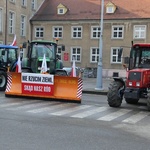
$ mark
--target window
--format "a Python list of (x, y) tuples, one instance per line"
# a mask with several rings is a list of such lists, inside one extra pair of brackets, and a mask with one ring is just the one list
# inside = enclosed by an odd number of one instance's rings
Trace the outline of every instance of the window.
[(106, 8), (106, 12), (109, 13), (114, 13), (114, 8), (111, 6), (110, 6)]
[(58, 10), (58, 14), (64, 14), (64, 9), (63, 8), (59, 8)]
[(2, 9), (1, 7), (0, 9), (0, 32), (2, 32), (2, 27), (3, 21), (3, 17), (1, 16), (3, 16), (2, 12), (3, 14)]
[(20, 28), (21, 34), (19, 35), (24, 36), (25, 36), (26, 32), (26, 17), (22, 15), (21, 16), (21, 25), (20, 23), (21, 27), (20, 26), (21, 30)]
[(122, 59), (120, 58), (118, 58), (118, 54), (119, 48), (114, 48), (116, 47), (112, 48), (111, 49), (111, 63), (122, 63)]
[(36, 0), (31, 0), (31, 9), (33, 10), (37, 9), (36, 8), (37, 3)]
[(82, 27), (79, 27), (75, 26), (77, 27), (72, 27), (72, 38), (82, 38)]
[(58, 46), (57, 49), (57, 53), (60, 57), (60, 60), (62, 60), (62, 50), (61, 46)]
[(98, 39), (100, 36), (100, 27), (97, 26), (93, 27), (95, 26), (91, 27), (91, 38)]
[(42, 27), (36, 27), (35, 30), (35, 37), (38, 38), (43, 38), (44, 36), (44, 28)]
[(99, 49), (100, 48), (94, 47), (92, 48), (91, 49), (90, 58), (90, 62), (95, 63), (97, 63), (99, 60)]
[(27, 6), (27, 0), (21, 0), (21, 5), (23, 6)]
[(71, 58), (70, 56), (71, 60), (72, 62), (74, 58), (76, 62), (81, 62), (81, 48), (79, 47), (74, 47), (72, 48), (71, 49)]
[(124, 27), (122, 26), (112, 26), (112, 38), (115, 39), (122, 39), (123, 37)]
[(135, 25), (134, 28), (134, 34), (133, 32), (134, 36), (133, 34), (134, 37), (132, 38), (137, 39), (145, 39), (146, 37), (146, 25)]
[(58, 15), (62, 15), (66, 13), (68, 9), (67, 8), (67, 7), (60, 3), (57, 7), (57, 13)]
[(9, 12), (9, 34), (14, 34), (15, 32), (15, 13), (13, 12)]
[(63, 30), (63, 28), (61, 27), (53, 27), (53, 38), (62, 38)]

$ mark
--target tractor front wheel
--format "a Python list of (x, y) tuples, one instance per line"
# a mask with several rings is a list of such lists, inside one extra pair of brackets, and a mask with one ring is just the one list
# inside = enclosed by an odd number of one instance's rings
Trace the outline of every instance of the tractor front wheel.
[(7, 79), (7, 73), (3, 71), (0, 71), (0, 91), (4, 91), (6, 89)]
[(122, 102), (123, 96), (123, 94), (121, 94), (120, 89), (124, 86), (122, 82), (118, 81), (113, 81), (110, 85), (109, 90), (107, 94), (107, 100), (110, 107), (120, 107)]

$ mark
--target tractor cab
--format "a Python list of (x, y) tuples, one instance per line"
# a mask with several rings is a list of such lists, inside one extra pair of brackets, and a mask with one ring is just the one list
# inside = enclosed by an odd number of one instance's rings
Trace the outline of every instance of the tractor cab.
[(5, 70), (6, 71), (9, 65), (11, 69), (10, 71), (14, 71), (15, 67), (14, 65), (17, 60), (17, 55), (18, 47), (16, 46), (4, 45), (0, 45), (0, 66), (1, 70)]
[[(47, 73), (54, 74), (55, 74), (56, 70), (56, 60), (57, 44), (54, 42), (49, 41), (45, 41), (41, 40), (43, 41), (33, 41), (29, 43), (28, 44), (28, 49), (27, 58), (24, 58), (22, 61), (22, 65), (23, 71), (25, 68), (29, 68), (31, 71), (31, 72), (35, 73), (39, 73), (41, 72), (41, 68), (44, 55), (45, 54), (47, 66), (47, 71), (48, 69)], [(62, 52), (65, 49), (63, 45), (62, 47)]]
[(131, 47), (130, 57), (129, 66), (129, 70), (136, 68), (150, 68), (150, 44), (134, 44), (132, 48)]

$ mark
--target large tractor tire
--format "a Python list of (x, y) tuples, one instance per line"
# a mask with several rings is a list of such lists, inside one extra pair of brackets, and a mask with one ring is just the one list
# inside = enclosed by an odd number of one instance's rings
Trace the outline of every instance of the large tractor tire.
[(131, 104), (137, 104), (139, 100), (140, 99), (135, 99), (127, 98), (125, 99), (126, 103)]
[(147, 106), (149, 112), (150, 110), (150, 93), (148, 93), (147, 102)]
[(0, 71), (0, 91), (5, 91), (7, 83), (7, 73), (3, 71)]
[(109, 90), (107, 94), (107, 100), (110, 107), (120, 107), (122, 102), (123, 96), (124, 95), (121, 95), (119, 91), (124, 85), (123, 86), (122, 82), (118, 81), (113, 81), (110, 85)]

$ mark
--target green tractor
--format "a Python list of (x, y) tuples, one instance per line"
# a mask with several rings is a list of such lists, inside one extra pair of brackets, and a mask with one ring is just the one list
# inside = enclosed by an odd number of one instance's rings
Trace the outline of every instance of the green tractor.
[[(22, 59), (22, 72), (26, 72), (39, 73), (41, 72), (41, 68), (44, 54), (45, 54), (47, 66), (47, 73), (52, 74), (67, 75), (66, 71), (62, 69), (56, 69), (56, 65), (57, 59), (56, 60), (57, 44), (55, 42), (47, 41), (43, 41), (45, 40), (39, 41), (38, 40), (36, 41), (28, 42), (28, 47), (27, 45), (28, 50), (27, 53), (27, 57)], [(61, 47), (62, 51), (66, 50), (65, 49), (65, 47), (63, 44)]]
[(0, 91), (4, 91), (6, 87), (7, 81), (7, 71), (14, 72), (15, 72), (16, 64), (18, 56), (17, 55), (18, 48), (17, 46), (5, 45), (0, 45)]

